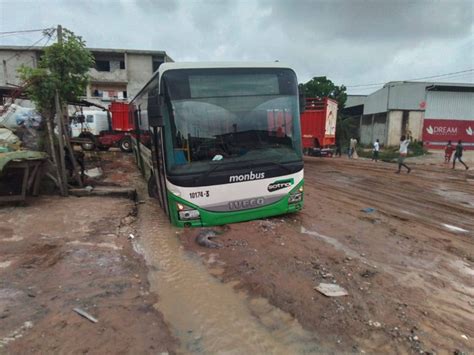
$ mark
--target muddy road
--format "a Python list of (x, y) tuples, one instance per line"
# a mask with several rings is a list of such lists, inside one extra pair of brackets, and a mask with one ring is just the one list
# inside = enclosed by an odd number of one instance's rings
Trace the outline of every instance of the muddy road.
[[(29, 201), (26, 207), (1, 207), (0, 234), (0, 353), (170, 353), (197, 354), (220, 353), (247, 354), (372, 353), (474, 353), (474, 175), (438, 166), (416, 164), (411, 174), (394, 175), (394, 165), (360, 160), (307, 158), (305, 162), (305, 208), (297, 214), (213, 228), (219, 248), (207, 249), (196, 244), (195, 238), (204, 229), (178, 229), (171, 226), (155, 201), (147, 196), (145, 183), (135, 168), (131, 155), (110, 152), (97, 154), (94, 161), (104, 170), (104, 176), (96, 184), (135, 187), (138, 193), (138, 201), (103, 197), (65, 198), (45, 196)], [(349, 294), (341, 297), (326, 297), (314, 288), (321, 283), (338, 284)], [(73, 312), (73, 307), (80, 307), (100, 320), (94, 324)]]
[[(148, 291), (147, 270), (144, 259), (134, 251), (129, 235), (134, 232), (136, 203), (127, 199), (104, 197), (76, 197), (42, 196), (28, 200), (26, 206), (1, 206), (0, 212), (0, 354), (154, 354), (164, 352), (173, 353), (178, 344), (161, 315), (153, 306), (158, 300), (155, 294)], [(73, 311), (77, 307), (96, 318), (99, 322), (93, 323)]]
[[(307, 158), (305, 162), (305, 207), (299, 214), (214, 228), (221, 235), (216, 239), (223, 247), (211, 250), (197, 246), (193, 239), (198, 231), (187, 230), (179, 236), (186, 248), (200, 254), (210, 270), (223, 270), (218, 277), (225, 282), (237, 282), (236, 288), (244, 290), (256, 297), (262, 297), (292, 316), (316, 337), (321, 349), (331, 352), (407, 353), (424, 351), (437, 353), (474, 352), (474, 183), (473, 175), (436, 166), (415, 165), (411, 174), (394, 174), (395, 165), (359, 160)], [(314, 289), (320, 283), (335, 283), (348, 290), (349, 296), (328, 298)]]

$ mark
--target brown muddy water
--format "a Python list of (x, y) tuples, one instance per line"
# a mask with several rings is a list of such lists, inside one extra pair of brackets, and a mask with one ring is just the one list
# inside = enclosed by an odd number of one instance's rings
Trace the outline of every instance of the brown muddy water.
[(177, 237), (181, 229), (172, 227), (165, 216), (153, 200), (148, 200), (139, 206), (137, 229), (138, 238), (134, 240), (136, 250), (144, 255), (149, 268), (149, 279), (151, 291), (158, 295), (159, 301), (155, 306), (162, 314), (181, 344), (181, 353), (213, 353), (246, 354), (252, 353), (281, 354), (297, 353), (303, 354), (324, 352), (318, 345), (312, 334), (303, 329), (293, 317), (268, 303), (266, 299), (249, 297), (243, 293), (235, 291), (232, 283), (223, 283), (211, 275), (198, 257), (183, 250)]

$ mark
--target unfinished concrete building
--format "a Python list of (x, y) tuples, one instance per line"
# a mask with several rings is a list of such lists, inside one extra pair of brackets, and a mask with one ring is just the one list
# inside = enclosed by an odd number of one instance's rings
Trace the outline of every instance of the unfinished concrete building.
[[(95, 67), (89, 69), (90, 82), (84, 95), (83, 99), (104, 106), (114, 100), (125, 100), (133, 98), (163, 62), (173, 61), (164, 51), (135, 50), (119, 49), (89, 48), (95, 59)], [(0, 91), (7, 92), (12, 90), (21, 84), (17, 70), (22, 65), (37, 67), (43, 48), (14, 46), (0, 46)]]

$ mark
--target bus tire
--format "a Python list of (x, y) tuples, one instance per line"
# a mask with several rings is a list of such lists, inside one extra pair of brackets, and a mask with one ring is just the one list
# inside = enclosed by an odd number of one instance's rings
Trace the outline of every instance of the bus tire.
[(119, 146), (122, 152), (132, 152), (132, 144), (130, 136), (125, 136), (124, 139), (123, 137), (119, 143)]
[(154, 175), (151, 175), (149, 179), (148, 180), (147, 186), (148, 188), (148, 193), (149, 197), (157, 199), (159, 199), (158, 187)]

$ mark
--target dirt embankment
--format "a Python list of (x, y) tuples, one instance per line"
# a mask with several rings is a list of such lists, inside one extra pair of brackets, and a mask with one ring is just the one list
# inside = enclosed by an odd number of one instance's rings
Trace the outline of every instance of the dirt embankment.
[[(224, 269), (220, 276), (225, 281), (239, 281), (239, 288), (269, 299), (271, 303), (293, 315), (305, 328), (314, 332), (324, 348), (340, 352), (364, 351), (374, 353), (433, 353), (474, 352), (474, 187), (471, 176), (464, 172), (417, 165), (410, 175), (394, 175), (395, 165), (365, 161), (348, 162), (344, 159), (309, 159), (305, 166), (305, 207), (301, 213), (267, 220), (242, 223), (214, 229), (220, 234), (216, 240), (223, 247), (216, 249), (206, 249), (193, 242), (198, 230), (186, 230), (180, 238), (188, 250), (203, 254), (203, 260), (211, 260), (210, 269)], [(328, 298), (314, 289), (319, 283), (335, 283), (348, 290), (349, 296)]]
[[(133, 231), (136, 207), (134, 202), (124, 199), (101, 197), (89, 197), (83, 198), (39, 197), (29, 201), (27, 207), (2, 207), (0, 225), (0, 353), (141, 353), (175, 352), (177, 344), (162, 316), (153, 306), (157, 301), (156, 296), (150, 293), (147, 278), (147, 271), (143, 258), (134, 251), (129, 236)], [(73, 308), (80, 308), (99, 320), (93, 323), (74, 312)], [(115, 174), (128, 172), (116, 166)]]

